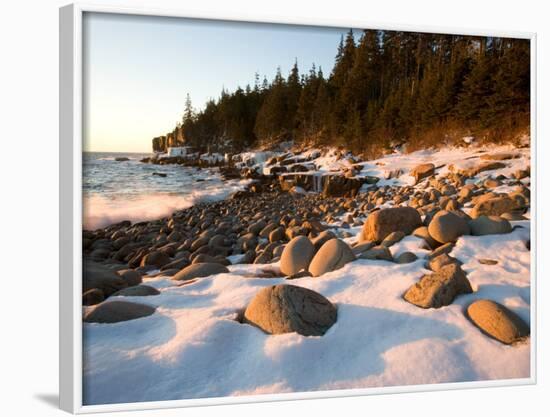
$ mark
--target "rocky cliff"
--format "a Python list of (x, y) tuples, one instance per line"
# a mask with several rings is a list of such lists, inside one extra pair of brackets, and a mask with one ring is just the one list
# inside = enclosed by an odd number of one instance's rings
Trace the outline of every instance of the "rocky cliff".
[(154, 152), (166, 152), (168, 147), (174, 147), (183, 146), (185, 143), (185, 138), (183, 132), (183, 127), (177, 126), (173, 131), (163, 136), (159, 136), (152, 139), (152, 147)]

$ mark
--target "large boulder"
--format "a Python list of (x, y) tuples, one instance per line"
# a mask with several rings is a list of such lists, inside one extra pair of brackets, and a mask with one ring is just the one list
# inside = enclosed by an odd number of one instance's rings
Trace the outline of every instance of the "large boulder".
[(310, 239), (305, 236), (295, 236), (285, 247), (282, 253), (280, 264), (281, 272), (286, 275), (293, 275), (302, 270), (307, 269), (315, 253), (315, 249)]
[(470, 228), (466, 219), (452, 212), (442, 210), (435, 215), (430, 222), (428, 227), (428, 231), (431, 237), (440, 243), (454, 242), (460, 236), (470, 233)]
[(520, 341), (529, 335), (530, 331), (529, 326), (518, 316), (504, 306), (491, 300), (482, 299), (474, 302), (467, 308), (467, 314), (471, 321), (486, 334), (505, 344), (511, 344)]
[(404, 299), (413, 304), (423, 308), (439, 308), (451, 304), (455, 297), (461, 294), (465, 294), (472, 293), (472, 289), (469, 281), (460, 267), (455, 264), (450, 264), (443, 267), (438, 271), (434, 273), (425, 275), (415, 284), (408, 289), (404, 295)]
[(312, 259), (309, 268), (309, 272), (315, 277), (322, 275), (325, 273), (339, 269), (349, 262), (355, 260), (355, 256), (350, 247), (343, 241), (339, 239), (330, 239), (322, 245), (322, 246)]
[(337, 320), (337, 310), (324, 296), (308, 289), (291, 285), (276, 285), (262, 289), (257, 293), (247, 307), (244, 313), (244, 321), (257, 327), (269, 334), (278, 334), (295, 332), (305, 336), (322, 336)]
[(393, 232), (400, 231), (407, 235), (422, 225), (421, 217), (417, 210), (411, 207), (395, 207), (376, 211), (370, 214), (365, 222), (361, 233), (360, 240), (373, 241), (380, 243), (385, 238)]
[(98, 305), (89, 311), (84, 316), (84, 321), (90, 323), (113, 323), (141, 318), (151, 315), (155, 312), (156, 308), (148, 305), (125, 301), (108, 301)]
[(471, 215), (474, 219), (483, 215), (490, 216), (499, 216), (505, 213), (510, 212), (524, 208), (524, 204), (518, 199), (513, 199), (507, 196), (499, 196), (491, 198), (482, 200), (476, 203), (471, 212)]
[(483, 235), (496, 234), (504, 234), (512, 232), (512, 227), (509, 221), (503, 218), (496, 216), (487, 216), (483, 215), (471, 220), (469, 223), (471, 230), (472, 235), (479, 236)]
[(121, 289), (127, 287), (127, 283), (124, 279), (100, 264), (89, 261), (85, 261), (83, 267), (83, 292), (96, 288), (101, 290), (104, 294), (107, 297), (112, 294)]
[(417, 183), (423, 179), (430, 176), (434, 174), (435, 170), (435, 165), (432, 163), (424, 163), (426, 164), (422, 164), (415, 167), (410, 171), (410, 175), (414, 177), (415, 178), (415, 182)]
[(185, 281), (190, 280), (195, 278), (206, 277), (212, 275), (223, 273), (228, 273), (229, 271), (227, 267), (219, 263), (196, 263), (188, 266), (183, 269), (173, 276), (172, 279), (178, 281)]

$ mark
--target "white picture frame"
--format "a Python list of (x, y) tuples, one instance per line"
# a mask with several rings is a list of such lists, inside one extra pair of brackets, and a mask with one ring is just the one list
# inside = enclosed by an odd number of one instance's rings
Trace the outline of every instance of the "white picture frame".
[[(59, 9), (60, 27), (59, 37), (60, 57), (60, 146), (59, 150), (60, 166), (60, 260), (60, 291), (60, 353), (60, 406), (63, 410), (78, 414), (113, 411), (154, 409), (195, 406), (335, 397), (341, 397), (486, 387), (497, 387), (536, 384), (536, 340), (536, 298), (537, 204), (537, 156), (535, 152), (537, 136), (536, 127), (536, 34), (521, 32), (501, 32), (478, 30), (464, 30), (455, 28), (378, 24), (374, 22), (350, 19), (345, 21), (338, 20), (298, 19), (290, 16), (283, 18), (258, 15), (245, 16), (213, 13), (200, 14), (183, 10), (172, 10), (141, 7), (132, 8), (80, 3), (75, 3)], [(82, 21), (85, 12), (107, 13), (240, 21), (244, 22), (271, 23), (398, 30), (485, 36), (497, 36), (529, 39), (531, 46), (531, 126), (532, 198), (531, 213), (532, 217), (531, 238), (531, 373), (529, 378), (502, 380), (451, 383), (324, 391), (230, 397), (97, 405), (82, 405), (82, 398), (82, 225), (82, 45)]]

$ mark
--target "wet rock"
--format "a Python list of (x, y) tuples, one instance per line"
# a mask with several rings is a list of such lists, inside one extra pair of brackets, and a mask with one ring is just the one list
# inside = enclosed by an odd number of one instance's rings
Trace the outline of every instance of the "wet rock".
[(295, 332), (305, 336), (322, 336), (337, 321), (337, 310), (325, 297), (311, 290), (293, 285), (277, 285), (262, 289), (251, 301), (244, 312), (244, 322), (254, 325), (269, 334), (279, 334)]
[(108, 301), (98, 305), (84, 315), (84, 321), (88, 323), (114, 323), (136, 319), (152, 315), (155, 312), (156, 308), (148, 305), (125, 301)]
[(380, 243), (386, 237), (393, 232), (400, 231), (407, 235), (414, 231), (418, 227), (422, 225), (420, 215), (416, 209), (409, 207), (398, 207), (379, 210), (374, 212), (369, 215), (363, 227), (360, 240), (374, 241)]
[(297, 273), (302, 270), (307, 269), (315, 253), (315, 249), (311, 241), (305, 236), (297, 236), (286, 245), (281, 256), (281, 260), (280, 265), (282, 273), (286, 275), (292, 275)]
[(339, 239), (331, 239), (324, 243), (323, 245), (315, 255), (312, 260), (309, 266), (309, 271), (315, 278), (329, 272), (339, 269), (349, 262), (355, 260), (355, 256), (349, 246), (343, 241)]
[(184, 281), (189, 280), (195, 278), (203, 277), (207, 277), (213, 275), (224, 273), (228, 273), (229, 271), (226, 266), (218, 263), (195, 263), (197, 264), (192, 264), (186, 267), (172, 277), (173, 280), (180, 281)]
[(487, 216), (483, 215), (473, 219), (469, 222), (471, 230), (472, 235), (478, 236), (494, 234), (504, 234), (512, 232), (512, 227), (509, 221), (503, 218), (496, 216)]
[(461, 268), (455, 264), (450, 264), (442, 268), (437, 272), (428, 275), (424, 275), (419, 281), (408, 289), (403, 298), (410, 303), (422, 308), (439, 308), (451, 304), (457, 295), (471, 293), (472, 289), (470, 283)]
[(474, 324), (486, 334), (505, 344), (512, 344), (520, 341), (529, 336), (530, 331), (529, 327), (521, 318), (504, 306), (491, 300), (482, 299), (474, 302), (467, 307), (467, 315)]
[(470, 233), (470, 228), (467, 221), (463, 218), (457, 215), (452, 212), (448, 212), (443, 210), (436, 214), (431, 221), (428, 227), (428, 232), (432, 238), (441, 243), (454, 242), (460, 236)]

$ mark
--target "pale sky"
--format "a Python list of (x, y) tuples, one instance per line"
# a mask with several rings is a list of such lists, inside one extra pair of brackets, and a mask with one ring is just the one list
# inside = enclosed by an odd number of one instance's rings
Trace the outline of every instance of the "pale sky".
[(245, 87), (247, 83), (253, 85), (255, 72), (259, 73), (261, 82), (265, 74), (270, 82), (279, 65), (285, 78), (296, 59), (301, 73), (308, 72), (313, 62), (328, 75), (332, 69), (337, 48), (341, 36), (347, 29), (216, 21), (176, 18), (122, 15), (98, 13), (86, 13), (84, 19), (84, 151), (151, 152), (151, 138), (170, 132), (181, 118), (186, 94), (190, 94), (194, 108), (201, 109), (209, 98), (218, 98), (223, 87), (232, 91), (238, 86)]

